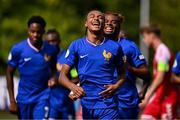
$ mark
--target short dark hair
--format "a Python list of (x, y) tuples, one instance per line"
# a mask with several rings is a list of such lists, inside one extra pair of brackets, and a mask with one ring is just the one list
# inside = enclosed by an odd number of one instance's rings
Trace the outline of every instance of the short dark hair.
[(150, 26), (146, 26), (142, 27), (141, 28), (140, 30), (141, 34), (146, 33), (154, 33), (156, 36), (160, 37), (161, 35), (161, 29), (159, 25), (155, 24), (151, 24)]
[(39, 16), (31, 16), (33, 17), (29, 18), (27, 25), (28, 23), (28, 28), (32, 23), (36, 23), (40, 24), (44, 29), (46, 27), (46, 23), (43, 17)]
[(56, 34), (60, 39), (60, 33), (54, 28), (50, 28), (52, 29), (48, 29), (46, 33), (47, 34)]
[(118, 17), (120, 23), (123, 23), (125, 19), (123, 15), (119, 13), (108, 11), (104, 14), (107, 15), (113, 15), (117, 17)]

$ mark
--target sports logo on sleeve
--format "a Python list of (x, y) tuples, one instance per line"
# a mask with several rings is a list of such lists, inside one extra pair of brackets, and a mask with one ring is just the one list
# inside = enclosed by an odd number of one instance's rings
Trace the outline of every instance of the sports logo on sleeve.
[(12, 58), (12, 54), (10, 53), (9, 53), (8, 58), (9, 62)]
[(176, 68), (177, 66), (177, 60), (175, 60), (173, 66), (173, 68)]
[(146, 58), (142, 55), (140, 55), (139, 58), (141, 60), (145, 59)]
[(68, 57), (70, 52), (69, 49), (68, 49), (65, 55), (65, 59), (66, 58)]
[(50, 61), (51, 57), (50, 55), (46, 54), (44, 56), (45, 61)]
[(111, 52), (107, 52), (105, 49), (103, 52), (103, 55), (106, 61), (109, 61), (112, 56), (112, 53)]

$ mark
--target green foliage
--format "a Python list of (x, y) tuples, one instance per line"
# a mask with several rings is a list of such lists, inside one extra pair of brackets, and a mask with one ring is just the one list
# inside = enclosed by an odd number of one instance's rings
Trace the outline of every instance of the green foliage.
[[(47, 23), (46, 29), (52, 28), (56, 28), (61, 34), (62, 40), (62, 47), (66, 49), (71, 41), (84, 35), (85, 30), (84, 26), (84, 22), (86, 15), (88, 11), (94, 9), (98, 9), (104, 11), (113, 11), (122, 13), (125, 17), (125, 21), (123, 25), (123, 29), (127, 30), (129, 34), (129, 37), (133, 39), (138, 43), (139, 39), (139, 26), (140, 0), (0, 0), (0, 57), (2, 60), (1, 64), (6, 63), (8, 54), (12, 45), (22, 40), (23, 39), (27, 38), (27, 19), (33, 15), (40, 15), (44, 17)], [(175, 44), (179, 41), (180, 35), (178, 32), (178, 28), (180, 27), (180, 23), (178, 19), (180, 16), (179, 11), (180, 13), (180, 1), (176, 0), (158, 0), (160, 1), (151, 0), (151, 14), (150, 18), (153, 23), (158, 23), (162, 26), (163, 34), (163, 39), (176, 53), (179, 48), (179, 44)], [(2, 68), (2, 64), (1, 66), (0, 71)]]

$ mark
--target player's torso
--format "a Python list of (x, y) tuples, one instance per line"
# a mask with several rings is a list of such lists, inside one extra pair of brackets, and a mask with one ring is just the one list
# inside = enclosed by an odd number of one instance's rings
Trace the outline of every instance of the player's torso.
[[(125, 82), (121, 87), (118, 92), (118, 97), (120, 104), (121, 107), (137, 107), (137, 106), (139, 102), (139, 98), (136, 86), (136, 77), (135, 75), (131, 73), (127, 70), (126, 73), (126, 80)], [(119, 42), (119, 43), (121, 46), (126, 57), (126, 60), (130, 66), (135, 67), (135, 64), (132, 59), (133, 59), (131, 55), (131, 48), (133, 44), (131, 41), (125, 39), (121, 39)]]
[(157, 75), (158, 66), (158, 62), (157, 61), (159, 57), (163, 54), (165, 54), (161, 52), (167, 51), (166, 52), (166, 58), (168, 61), (169, 66), (168, 71), (166, 71), (164, 76), (163, 81), (160, 85), (156, 91), (156, 96), (157, 94), (160, 98), (171, 92), (176, 92), (176, 88), (175, 85), (170, 82), (171, 76), (171, 69), (173, 64), (174, 58), (174, 57), (173, 53), (164, 45), (162, 43), (160, 47), (162, 48), (158, 48), (155, 53), (153, 60), (153, 77), (155, 78)]
[(28, 42), (26, 42), (22, 47), (21, 51), (20, 56), (18, 67), (20, 74), (20, 75), (24, 76), (29, 75), (37, 75), (39, 76), (43, 74), (45, 75), (45, 73), (49, 73), (50, 71), (49, 72), (50, 66), (50, 62), (53, 56), (53, 53), (49, 52), (51, 51), (45, 43), (43, 45), (41, 50), (37, 51), (30, 46)]
[(113, 75), (116, 67), (115, 66), (115, 57), (117, 54), (117, 47), (116, 45), (112, 45), (110, 41), (105, 39), (100, 45), (95, 45), (89, 41), (85, 38), (83, 39), (82, 39), (79, 46), (78, 47), (77, 58), (78, 56), (78, 72), (80, 79), (92, 79), (97, 78), (101, 79), (101, 78), (106, 76), (107, 77), (103, 79), (114, 79), (114, 77)]

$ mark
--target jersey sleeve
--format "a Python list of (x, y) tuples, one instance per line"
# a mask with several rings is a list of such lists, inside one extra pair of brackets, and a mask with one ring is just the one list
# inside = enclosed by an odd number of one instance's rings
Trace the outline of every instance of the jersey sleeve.
[(20, 56), (20, 52), (19, 48), (15, 45), (16, 46), (13, 46), (8, 56), (8, 65), (9, 65), (15, 68), (17, 67), (19, 62)]
[(116, 65), (120, 66), (124, 66), (123, 65), (125, 62), (126, 57), (125, 56), (122, 49), (121, 45), (119, 45), (116, 58), (115, 61), (116, 59)]
[(178, 75), (180, 74), (180, 51), (177, 55), (175, 60), (174, 63), (172, 70), (172, 72)]
[(169, 71), (169, 64), (170, 58), (170, 54), (166, 49), (162, 49), (160, 50), (159, 50), (156, 57), (157, 63), (157, 69), (158, 71), (162, 71), (166, 72)]
[(77, 59), (77, 49), (76, 42), (72, 42), (67, 51), (66, 50), (65, 58), (65, 62), (63, 62), (71, 67), (73, 67), (74, 66)]
[(144, 56), (140, 51), (140, 50), (136, 44), (134, 42), (130, 48), (131, 49), (130, 52), (131, 59), (135, 66), (138, 67), (143, 64), (147, 64)]

